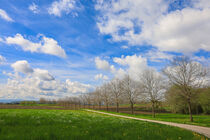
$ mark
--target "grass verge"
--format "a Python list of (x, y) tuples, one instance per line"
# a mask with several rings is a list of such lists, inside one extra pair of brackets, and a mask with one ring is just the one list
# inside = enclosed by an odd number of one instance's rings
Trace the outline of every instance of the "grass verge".
[(210, 127), (210, 115), (193, 115), (194, 121), (195, 122), (190, 122), (189, 117), (189, 115), (181, 114), (164, 113), (157, 113), (155, 118), (151, 117), (153, 116), (149, 114), (141, 114), (135, 115), (124, 113), (120, 113), (108, 111), (104, 111), (100, 110), (100, 111), (109, 113), (122, 115), (135, 117), (140, 118), (146, 119), (157, 120), (169, 122), (173, 122), (177, 123), (188, 124), (202, 126), (206, 127)]

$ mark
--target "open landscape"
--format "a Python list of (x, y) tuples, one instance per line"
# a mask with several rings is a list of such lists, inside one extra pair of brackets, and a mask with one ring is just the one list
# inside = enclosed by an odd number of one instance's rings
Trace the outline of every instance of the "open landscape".
[(14, 139), (16, 140), (29, 139), (47, 139), (51, 140), (58, 139), (72, 139), (99, 140), (108, 140), (117, 139), (128, 140), (155, 139), (159, 140), (166, 139), (175, 140), (179, 139), (196, 140), (207, 140), (208, 138), (194, 132), (170, 126), (153, 123), (145, 122), (113, 117), (108, 116), (95, 113), (91, 113), (86, 111), (80, 110), (56, 110), (24, 109), (2, 109), (0, 113), (0, 139), (6, 139), (10, 140)]
[(210, 0), (0, 0), (0, 140), (210, 140)]
[[(96, 140), (100, 139), (107, 140), (114, 139), (131, 140), (161, 139), (159, 140), (166, 139), (175, 140), (179, 139), (188, 140), (207, 140), (210, 139), (206, 136), (193, 131), (167, 125), (137, 120), (132, 120), (124, 118), (100, 114), (88, 111), (89, 110), (94, 110), (91, 108), (87, 108), (90, 106), (72, 108), (72, 105), (66, 106), (55, 104), (44, 104), (22, 105), (5, 105), (0, 105), (0, 137), (3, 139), (13, 140), (14, 139), (47, 139), (51, 140), (56, 139), (75, 139)], [(210, 115), (194, 115), (194, 122), (190, 122), (188, 115), (181, 114), (163, 113), (157, 113), (155, 118), (152, 117), (152, 114), (144, 113), (146, 114), (132, 114), (112, 112), (108, 111), (108, 113), (125, 116), (151, 120), (159, 120), (167, 122), (173, 122), (183, 124), (187, 124), (207, 127), (210, 128)], [(106, 107), (102, 108), (99, 112), (107, 112)], [(127, 106), (123, 106), (124, 110)], [(114, 107), (111, 107), (110, 110)]]

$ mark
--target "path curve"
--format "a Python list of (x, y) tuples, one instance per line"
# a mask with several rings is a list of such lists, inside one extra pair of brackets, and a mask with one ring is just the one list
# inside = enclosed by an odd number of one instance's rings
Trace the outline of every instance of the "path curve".
[(108, 115), (118, 117), (125, 118), (129, 119), (138, 120), (144, 121), (157, 123), (162, 124), (173, 126), (182, 128), (190, 130), (204, 135), (209, 138), (210, 138), (210, 127), (205, 127), (193, 125), (184, 124), (169, 122), (160, 121), (154, 120), (144, 119), (133, 117), (132, 117), (121, 115), (114, 114), (103, 112), (92, 110), (84, 109), (87, 111), (97, 113)]

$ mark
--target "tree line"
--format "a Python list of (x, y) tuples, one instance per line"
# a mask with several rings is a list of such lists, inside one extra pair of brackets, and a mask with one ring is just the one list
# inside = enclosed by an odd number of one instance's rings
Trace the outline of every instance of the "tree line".
[(172, 106), (177, 112), (176, 108), (180, 107), (180, 105), (185, 109), (185, 113), (189, 113), (190, 121), (193, 121), (193, 110), (195, 105), (200, 106), (206, 113), (210, 112), (210, 98), (209, 72), (208, 68), (199, 63), (192, 60), (188, 57), (184, 56), (175, 57), (161, 72), (158, 72), (152, 68), (146, 68), (137, 76), (135, 80), (130, 77), (130, 75), (125, 75), (120, 78), (115, 78), (108, 82), (103, 83), (102, 85), (97, 87), (94, 91), (86, 94), (83, 94), (78, 97), (73, 97), (69, 98), (69, 102), (73, 103), (91, 107), (97, 106), (99, 109), (105, 106), (107, 111), (108, 111), (110, 105), (116, 105), (116, 112), (119, 112), (119, 106), (122, 104), (129, 104), (131, 113), (134, 114), (134, 104), (141, 102), (148, 102), (151, 104), (151, 108), (153, 117), (155, 117), (156, 111), (156, 106), (161, 102), (165, 102)]

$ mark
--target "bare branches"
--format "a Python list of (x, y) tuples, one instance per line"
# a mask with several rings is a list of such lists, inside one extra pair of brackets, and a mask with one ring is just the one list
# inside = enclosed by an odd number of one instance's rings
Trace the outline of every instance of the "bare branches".
[(205, 85), (207, 72), (207, 69), (203, 67), (200, 63), (196, 62), (194, 62), (187, 57), (185, 56), (182, 56), (174, 58), (169, 67), (165, 68), (163, 71), (163, 72), (169, 79), (171, 83), (180, 89), (181, 93), (186, 99), (188, 103), (190, 118), (191, 121), (193, 121), (191, 108), (192, 96), (194, 94), (196, 94), (194, 89), (196, 89), (200, 88)]
[(148, 100), (152, 103), (152, 107), (153, 117), (155, 117), (155, 107), (154, 107), (157, 102), (163, 99), (163, 93), (165, 92), (166, 86), (165, 86), (166, 84), (164, 78), (154, 70), (152, 69), (147, 69), (143, 71), (143, 72), (140, 76), (140, 83), (141, 91), (145, 96), (147, 99)]

